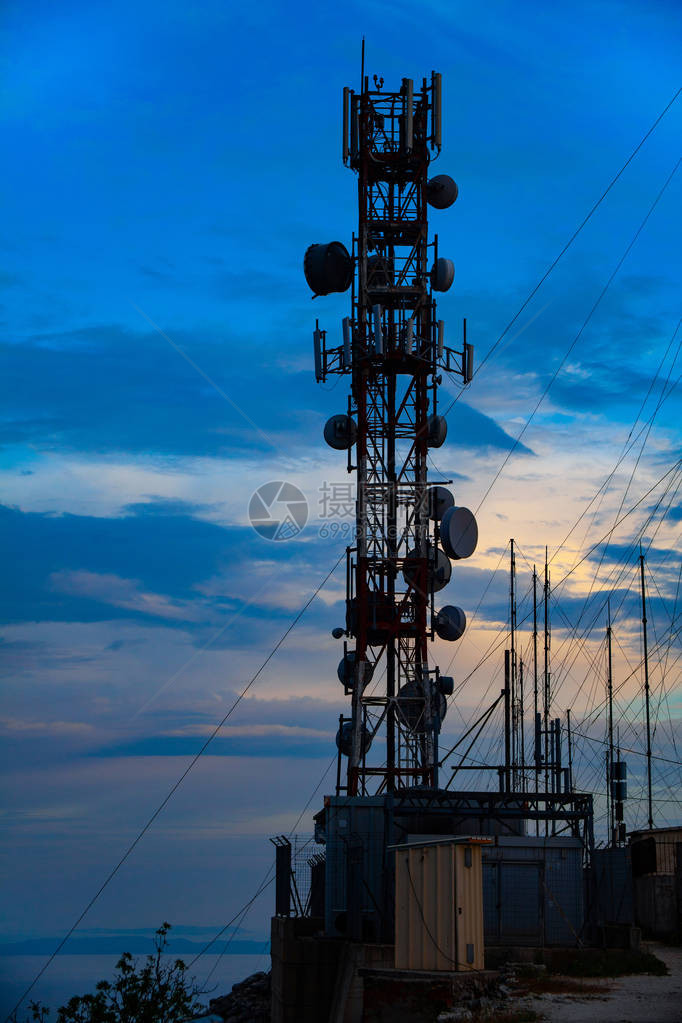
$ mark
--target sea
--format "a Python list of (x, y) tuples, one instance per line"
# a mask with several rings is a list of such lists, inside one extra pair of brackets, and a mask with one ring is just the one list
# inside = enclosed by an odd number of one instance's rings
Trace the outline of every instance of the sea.
[[(115, 955), (64, 954), (59, 956), (52, 962), (22, 1005), (17, 1015), (19, 1023), (30, 1019), (30, 1000), (38, 1001), (51, 1009), (49, 1020), (55, 1022), (57, 1009), (73, 996), (94, 992), (98, 980), (113, 978), (115, 965), (119, 957)], [(203, 955), (191, 971), (200, 987), (209, 989), (202, 999), (206, 1004), (209, 999), (229, 993), (233, 985), (258, 971), (270, 969), (270, 953), (260, 954), (247, 954)], [(47, 957), (34, 955), (0, 956), (0, 1019), (5, 1020), (23, 993), (45, 963)], [(185, 953), (181, 956), (187, 963), (191, 957)], [(163, 958), (173, 961), (178, 956), (170, 955)], [(207, 984), (206, 979), (213, 968), (213, 972)]]

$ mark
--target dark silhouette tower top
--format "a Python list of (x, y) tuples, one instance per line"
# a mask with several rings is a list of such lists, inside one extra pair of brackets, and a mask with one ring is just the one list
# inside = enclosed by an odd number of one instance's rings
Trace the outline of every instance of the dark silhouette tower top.
[(363, 78), (362, 91), (343, 90), (343, 160), (358, 176), (359, 221), (350, 252), (340, 241), (309, 246), (304, 263), (305, 278), (316, 296), (351, 289), (351, 314), (339, 325), (336, 344), (318, 322), (314, 334), (315, 374), (319, 382), (336, 373), (350, 376), (348, 407), (328, 420), (323, 434), (331, 448), (347, 451), (347, 469), (357, 477), (355, 539), (347, 551), (346, 629), (334, 631), (346, 638), (337, 674), (351, 700), (351, 716), (341, 718), (336, 745), (348, 761), (345, 780), (339, 770), (336, 794), (369, 795), (418, 786), (437, 788), (438, 736), (454, 683), (428, 664), (429, 643), (436, 635), (447, 642), (460, 639), (467, 623), (460, 607), (440, 604), (439, 592), (450, 582), (451, 561), (470, 556), (477, 545), (477, 524), (470, 510), (457, 506), (445, 479), (429, 487), (427, 468), (429, 452), (445, 443), (448, 423), (438, 412), (438, 390), (443, 372), (460, 378), (463, 387), (471, 381), (473, 349), (466, 341), (466, 322), (459, 351), (446, 344), (445, 325), (437, 317), (434, 293), (448, 291), (454, 280), (454, 263), (439, 255), (437, 234), (429, 243), (427, 209), (445, 210), (457, 200), (457, 184), (444, 173), (429, 178), (429, 164), (441, 147), (441, 75), (434, 73), (416, 91), (412, 79), (404, 79), (398, 92), (383, 92), (383, 80)]

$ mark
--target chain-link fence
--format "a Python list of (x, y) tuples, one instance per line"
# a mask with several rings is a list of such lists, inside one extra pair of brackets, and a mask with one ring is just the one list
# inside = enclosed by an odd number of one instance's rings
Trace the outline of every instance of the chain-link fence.
[(309, 916), (324, 916), (324, 889), (325, 847), (315, 842), (314, 837), (307, 835), (294, 835), (289, 837), (279, 836), (271, 839), (276, 848), (277, 886), (276, 902), (278, 915)]

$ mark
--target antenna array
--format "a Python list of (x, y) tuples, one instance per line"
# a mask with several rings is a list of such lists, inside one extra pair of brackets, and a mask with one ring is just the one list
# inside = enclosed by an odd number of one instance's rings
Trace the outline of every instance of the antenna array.
[[(429, 243), (427, 208), (448, 209), (457, 199), (457, 184), (446, 174), (428, 178), (429, 163), (441, 150), (441, 75), (434, 73), (415, 90), (413, 80), (405, 78), (398, 92), (382, 92), (383, 80), (363, 77), (361, 93), (343, 89), (343, 160), (358, 176), (359, 225), (350, 252), (340, 241), (309, 246), (304, 258), (304, 273), (315, 296), (351, 290), (351, 314), (342, 321), (337, 342), (317, 322), (314, 334), (315, 377), (320, 382), (337, 373), (351, 377), (347, 411), (332, 416), (325, 426), (325, 440), (335, 450), (347, 450), (347, 471), (357, 476), (355, 544), (347, 548), (346, 629), (333, 631), (344, 638), (344, 652), (337, 674), (351, 700), (351, 716), (341, 718), (337, 740), (338, 752), (348, 757), (345, 781), (339, 766), (337, 794), (370, 795), (418, 786), (437, 788), (438, 736), (454, 683), (428, 664), (429, 643), (437, 636), (446, 641), (458, 641), (467, 625), (463, 610), (450, 605), (436, 607), (435, 595), (450, 581), (451, 561), (471, 556), (477, 546), (477, 521), (468, 509), (456, 506), (450, 489), (427, 485), (427, 453), (445, 442), (448, 424), (438, 413), (438, 391), (442, 371), (460, 376), (464, 385), (472, 379), (473, 350), (464, 333), (460, 350), (449, 347), (444, 321), (437, 318), (434, 293), (448, 291), (454, 280), (454, 264), (439, 254), (437, 234)], [(380, 731), (385, 738), (385, 759), (375, 742), (375, 762), (369, 752)]]

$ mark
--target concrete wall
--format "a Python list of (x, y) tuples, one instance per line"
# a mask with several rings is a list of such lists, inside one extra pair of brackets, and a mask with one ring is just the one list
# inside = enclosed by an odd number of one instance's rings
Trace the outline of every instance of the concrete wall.
[(272, 1001), (271, 1023), (321, 1023), (329, 1018), (343, 943), (314, 936), (324, 927), (322, 919), (273, 917), (271, 921)]
[(469, 974), (415, 973), (408, 971), (387, 971), (366, 969), (360, 971), (364, 980), (364, 991), (362, 1023), (433, 1023), (443, 1012), (453, 1019), (466, 1017), (456, 1014), (465, 1002), (473, 998), (490, 997), (495, 995), (495, 975), (488, 973)]
[(357, 944), (322, 936), (323, 919), (273, 917), (271, 921), (272, 1000), (270, 1023), (361, 1023), (364, 992), (364, 982), (359, 972), (363, 967), (393, 967), (394, 949), (392, 945)]

